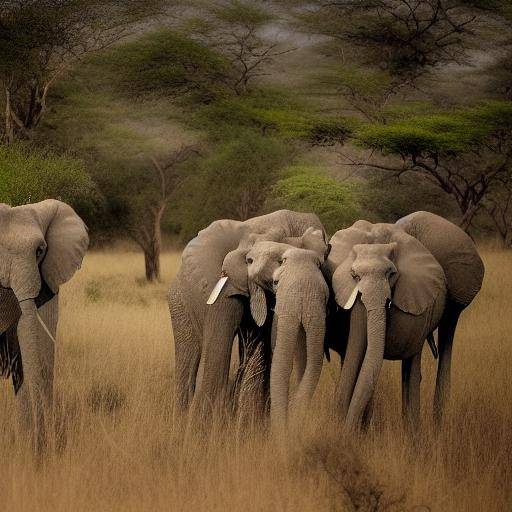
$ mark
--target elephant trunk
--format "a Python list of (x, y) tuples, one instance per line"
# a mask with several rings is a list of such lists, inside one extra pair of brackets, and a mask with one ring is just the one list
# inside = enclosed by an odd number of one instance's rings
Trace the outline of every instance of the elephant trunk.
[(31, 435), (36, 449), (41, 448), (45, 440), (45, 416), (51, 406), (51, 392), (45, 382), (46, 378), (44, 374), (42, 356), (40, 352), (41, 342), (41, 328), (37, 316), (37, 308), (34, 300), (25, 300), (19, 303), (22, 314), (18, 322), (18, 327), (17, 331), (23, 368), (24, 381), (17, 395), (18, 415), (21, 428), (27, 433)]
[(227, 398), (229, 372), (232, 347), (234, 338), (241, 324), (244, 307), (242, 301), (236, 297), (228, 297), (222, 294), (216, 302), (208, 307), (203, 328), (203, 337), (207, 341), (202, 348), (201, 358), (203, 362), (202, 377), (198, 383), (192, 404), (192, 415), (199, 421), (206, 418), (209, 414), (213, 405)]
[(299, 427), (310, 403), (312, 399), (320, 378), (323, 363), (324, 351), (325, 327), (325, 306), (321, 315), (303, 320), (306, 337), (306, 367), (293, 401), (293, 408), (292, 412), (294, 424)]
[(350, 431), (355, 431), (359, 429), (364, 411), (369, 403), (374, 391), (383, 362), (384, 354), (386, 331), (386, 310), (383, 304), (380, 308), (367, 310), (367, 348), (351, 401), (346, 420), (346, 428)]
[(300, 326), (296, 318), (280, 317), (274, 317), (274, 321), (277, 322), (276, 338), (275, 349), (273, 355), (270, 376), (270, 392), (271, 398), (270, 417), (272, 433), (278, 437), (283, 436), (285, 432), (287, 421), (290, 379), (292, 370), (293, 358), (295, 352)]

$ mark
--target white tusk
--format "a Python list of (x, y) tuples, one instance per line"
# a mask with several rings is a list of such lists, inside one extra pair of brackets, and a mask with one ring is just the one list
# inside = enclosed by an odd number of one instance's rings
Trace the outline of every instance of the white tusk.
[(39, 322), (43, 328), (46, 333), (54, 343), (55, 344), (57, 344), (56, 340), (40, 316), (38, 311), (36, 309), (36, 316)]
[(348, 310), (350, 310), (353, 306), (357, 298), (359, 291), (358, 286), (356, 285), (349, 298), (343, 307), (343, 309)]
[(207, 305), (211, 305), (214, 304), (221, 292), (228, 279), (228, 276), (222, 276), (217, 282), (210, 295), (207, 301)]

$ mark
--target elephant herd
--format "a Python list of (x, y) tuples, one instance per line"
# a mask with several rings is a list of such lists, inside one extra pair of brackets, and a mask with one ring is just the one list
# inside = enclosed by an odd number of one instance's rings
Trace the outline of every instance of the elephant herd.
[[(261, 391), (264, 411), (269, 401), (271, 430), (277, 435), (285, 433), (289, 424), (300, 425), (320, 378), (325, 353), (329, 360), (330, 349), (340, 354), (342, 362), (335, 398), (335, 407), (346, 430), (352, 432), (364, 427), (371, 416), (372, 400), (384, 358), (402, 361), (403, 415), (408, 427), (417, 428), (420, 408), (421, 352), (426, 341), (439, 361), (435, 392), (434, 417), (439, 424), (449, 394), (452, 344), (459, 316), (479, 292), (485, 268), (471, 238), (457, 226), (438, 216), (427, 212), (416, 212), (392, 224), (374, 224), (361, 220), (337, 232), (328, 240), (319, 218), (313, 214), (282, 210), (244, 221), (218, 220), (200, 232), (185, 248), (180, 269), (168, 296), (175, 341), (177, 406), (193, 418), (202, 417), (219, 403), (234, 398), (229, 389), (229, 372), (233, 342), (238, 338), (240, 361), (246, 361), (257, 349), (261, 358)], [(295, 366), (298, 383), (290, 397), (290, 379)], [(432, 335), (438, 329), (437, 345)], [(241, 364), (238, 374), (245, 371)]]
[[(235, 383), (248, 378), (248, 362), (257, 354), (259, 367), (251, 405), (263, 415), (270, 409), (271, 432), (283, 435), (291, 424), (299, 425), (306, 414), (318, 383), (325, 356), (330, 362), (330, 349), (340, 354), (342, 363), (333, 404), (345, 429), (351, 433), (365, 426), (371, 416), (372, 400), (384, 358), (402, 361), (403, 414), (408, 427), (418, 426), (420, 402), (421, 354), (425, 341), (439, 360), (434, 402), (434, 417), (439, 424), (449, 392), (452, 344), (459, 316), (479, 292), (485, 269), (472, 240), (459, 227), (429, 212), (416, 212), (392, 224), (374, 224), (360, 220), (329, 238), (316, 214), (281, 210), (244, 221), (217, 220), (204, 229), (183, 249), (181, 266), (168, 294), (175, 349), (176, 407), (194, 422), (208, 418), (217, 406), (238, 400), (229, 379), (233, 343), (238, 340), (239, 362)], [(21, 429), (30, 433), (38, 446), (44, 441), (46, 422), (52, 410), (54, 351), (58, 312), (58, 288), (71, 278), (81, 264), (89, 243), (86, 226), (70, 206), (54, 199), (14, 208), (0, 204), (0, 376), (12, 377)], [(297, 384), (290, 393), (292, 369), (297, 375)], [(437, 345), (432, 334), (438, 330)]]

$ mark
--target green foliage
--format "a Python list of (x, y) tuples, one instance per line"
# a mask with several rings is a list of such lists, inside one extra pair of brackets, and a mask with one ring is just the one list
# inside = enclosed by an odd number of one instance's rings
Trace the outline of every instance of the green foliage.
[(356, 133), (357, 140), (364, 146), (381, 150), (385, 153), (413, 156), (429, 153), (459, 153), (467, 151), (483, 143), (500, 131), (512, 129), (512, 103), (494, 101), (485, 103), (475, 107), (440, 113), (415, 115), (410, 117), (386, 124), (369, 124), (359, 129)]
[(164, 96), (192, 95), (201, 101), (209, 101), (226, 93), (226, 82), (231, 71), (229, 62), (213, 49), (182, 34), (166, 29), (162, 29), (145, 35), (139, 39), (116, 48), (98, 58), (102, 63), (107, 65), (114, 74), (120, 90), (129, 94), (142, 97), (159, 95)]
[(415, 174), (409, 173), (399, 178), (387, 175), (369, 176), (362, 186), (362, 200), (363, 218), (371, 222), (386, 222), (391, 223), (406, 215), (419, 209), (429, 211), (446, 217), (450, 219), (456, 219), (459, 215), (455, 201), (430, 181)]
[(226, 97), (196, 110), (195, 114), (189, 120), (195, 128), (207, 129), (214, 140), (235, 137), (241, 128), (256, 130), (265, 135), (272, 135), (287, 138), (296, 138), (319, 142), (329, 139), (343, 140), (352, 129), (353, 123), (344, 118), (324, 116), (314, 113), (305, 103), (293, 98), (286, 91), (268, 88), (262, 88), (246, 95)]
[(216, 147), (215, 152), (205, 159), (197, 170), (186, 179), (182, 186), (177, 192), (175, 200), (177, 205), (173, 216), (178, 224), (183, 238), (188, 239), (196, 234), (198, 230), (218, 218), (246, 219), (259, 213), (273, 184), (280, 178), (280, 170), (291, 157), (289, 146), (276, 139), (263, 136), (250, 131), (240, 132), (238, 137)]
[(85, 214), (92, 212), (100, 204), (100, 198), (92, 181), (85, 169), (83, 162), (66, 155), (60, 155), (47, 151), (37, 150), (21, 144), (9, 145), (11, 146), (0, 145), (0, 201), (14, 206), (23, 204), (36, 202), (49, 198), (60, 199), (72, 205)]
[(337, 181), (325, 175), (320, 168), (300, 167), (290, 167), (285, 172), (288, 176), (277, 182), (273, 188), (267, 205), (268, 209), (281, 208), (287, 208), (299, 211), (312, 212), (318, 214), (327, 231), (331, 234), (340, 229), (349, 225), (362, 216), (361, 205), (361, 189), (355, 182), (345, 181)]
[(379, 97), (387, 91), (391, 82), (391, 78), (388, 72), (378, 69), (374, 69), (354, 64), (347, 64), (343, 66), (338, 66), (331, 68), (322, 80), (325, 84), (334, 88), (344, 88), (369, 97)]

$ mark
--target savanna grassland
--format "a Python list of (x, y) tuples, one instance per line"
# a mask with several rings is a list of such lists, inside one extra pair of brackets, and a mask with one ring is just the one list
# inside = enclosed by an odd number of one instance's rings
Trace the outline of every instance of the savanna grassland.
[(509, 509), (512, 498), (512, 410), (509, 403), (512, 396), (510, 290), (512, 286), (512, 254), (489, 249), (484, 251), (487, 270), (484, 288), (464, 316), (455, 343), (453, 397), (442, 433), (436, 439), (430, 420), (435, 365), (430, 352), (424, 351), (422, 431), (416, 446), (402, 433), (400, 421), (400, 372), (398, 363), (386, 363), (380, 382), (373, 421), (367, 436), (357, 441), (343, 440), (330, 413), (333, 389), (338, 370), (337, 361), (326, 363), (308, 422), (287, 456), (281, 456), (262, 431), (246, 431), (234, 422), (215, 425), (209, 435), (183, 437), (173, 415), (173, 345), (165, 297), (167, 288), (179, 264), (179, 253), (165, 253), (162, 260), (163, 278), (160, 284), (147, 284), (140, 275), (142, 255), (124, 251), (90, 252), (81, 271), (62, 291), (55, 388), (57, 400), (56, 433), (43, 463), (33, 465), (28, 450), (15, 439), (14, 400), (10, 382), (2, 382), (0, 389), (0, 498), (4, 511), (103, 511), (184, 510), (203, 511), (236, 510), (251, 511), (366, 510), (500, 511)]

